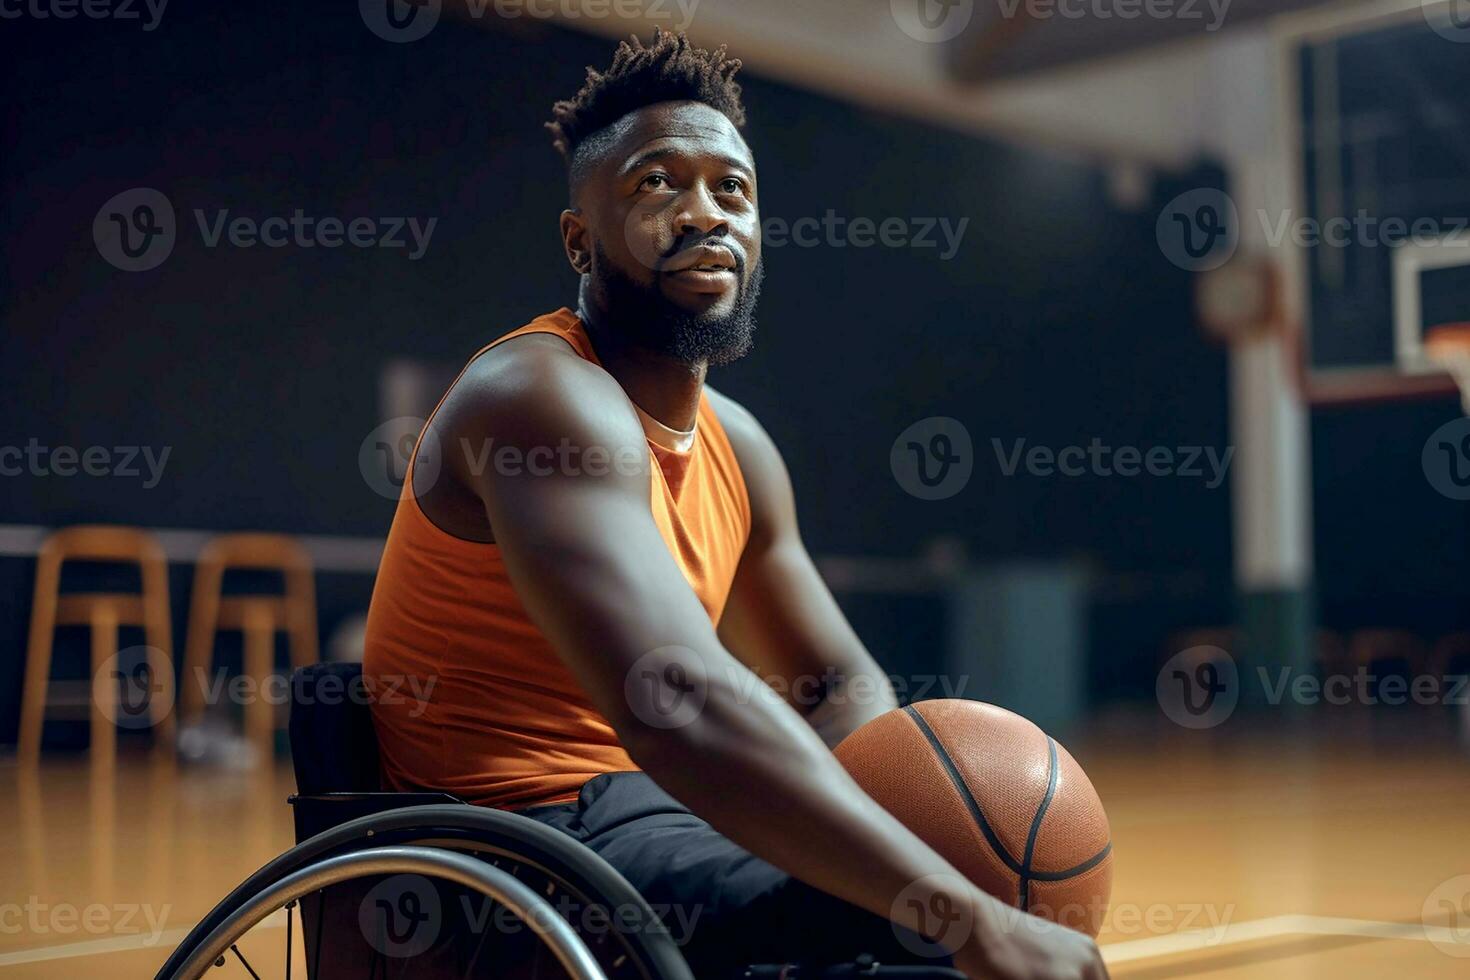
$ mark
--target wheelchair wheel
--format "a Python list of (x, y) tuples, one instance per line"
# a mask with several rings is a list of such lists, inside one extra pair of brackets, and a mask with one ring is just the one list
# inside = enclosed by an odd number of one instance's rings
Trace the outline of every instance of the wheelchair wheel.
[[(224, 965), (226, 952), (233, 952), (252, 976), (258, 976), (254, 967), (239, 953), (238, 939), (273, 912), (280, 910), (290, 911), (298, 900), (311, 893), (362, 876), (408, 874), (432, 877), (460, 884), (502, 904), (530, 926), (537, 936), (549, 947), (572, 980), (607, 980), (598, 962), (570, 924), (557, 913), (547, 901), (509, 873), (477, 859), (437, 848), (415, 847), (381, 847), (344, 854), (321, 860), (286, 876), (235, 909), (186, 953), (174, 974), (178, 980), (198, 980), (214, 965)], [(287, 963), (292, 954), (288, 927)]]
[[(320, 898), (325, 883), (308, 888), (295, 899), (282, 898), (281, 885), (290, 879), (294, 890), (326, 861), (387, 848), (434, 852), (489, 868), (498, 884), (504, 876), (526, 888), (565, 925), (591, 957), (599, 976), (614, 980), (694, 980), (668, 930), (634, 888), (618, 872), (590, 850), (556, 830), (515, 814), (459, 804), (410, 806), (361, 817), (314, 836), (267, 864), (229, 894), (191, 931), (158, 973), (157, 980), (177, 980), (198, 975), (182, 970), (207, 955), (206, 965), (226, 954), (243, 959), (229, 944), (215, 951), (222, 926), (241, 923), (242, 909), (255, 909), (264, 894), (279, 902), (261, 914), (288, 907), (288, 948), (292, 921), (288, 902), (318, 900), (316, 937), (302, 934), (311, 952), (309, 974), (317, 977), (323, 942)], [(514, 907), (480, 886), (449, 875), (424, 875), (471, 889), (514, 912)], [(566, 947), (556, 948), (551, 940), (559, 931), (541, 932), (533, 921), (530, 929), (561, 960)], [(359, 870), (346, 878), (383, 876), (384, 870)], [(259, 977), (252, 965), (241, 962), (249, 976)], [(528, 914), (544, 916), (546, 908)]]

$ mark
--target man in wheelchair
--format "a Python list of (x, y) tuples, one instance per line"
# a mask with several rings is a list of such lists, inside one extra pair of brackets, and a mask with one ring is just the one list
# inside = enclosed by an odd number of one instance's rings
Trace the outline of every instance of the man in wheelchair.
[[(682, 35), (656, 33), (651, 43), (622, 43), (607, 72), (589, 71), (580, 92), (555, 106), (549, 130), (568, 167), (570, 205), (559, 217), (566, 259), (579, 278), (577, 305), (543, 315), (486, 347), (469, 362), (431, 416), (411, 461), (370, 606), (363, 677), (371, 688), (398, 692), (371, 704), (384, 786), (519, 813), (597, 853), (664, 917), (697, 978), (742, 975), (749, 964), (870, 965), (948, 966), (969, 977), (1074, 978), (1105, 976), (1095, 945), (1085, 936), (1004, 910), (859, 789), (829, 751), (845, 734), (896, 705), (888, 683), (821, 581), (798, 533), (792, 488), (778, 450), (750, 412), (705, 384), (707, 367), (735, 360), (750, 348), (762, 270), (759, 197), (734, 59), (692, 47)], [(926, 911), (943, 907), (974, 925), (935, 948), (920, 940)], [(833, 361), (842, 357), (841, 324), (816, 320), (805, 328), (826, 332)], [(839, 182), (861, 161), (817, 158), (816, 166)]]

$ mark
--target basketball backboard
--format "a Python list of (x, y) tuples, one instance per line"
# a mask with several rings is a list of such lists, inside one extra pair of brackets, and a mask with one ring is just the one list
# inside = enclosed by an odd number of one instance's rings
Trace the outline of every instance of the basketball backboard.
[(1347, 403), (1454, 395), (1458, 390), (1451, 379), (1423, 354), (1423, 333), (1438, 324), (1470, 320), (1470, 114), (1463, 94), (1470, 89), (1470, 0), (1387, 0), (1375, 3), (1348, 4), (1288, 20), (1277, 29), (1287, 92), (1282, 104), (1293, 173), (1297, 179), (1297, 206), (1276, 225), (1286, 247), (1297, 249), (1293, 266), (1299, 276), (1304, 387), (1310, 400), (1319, 403)]
[(1395, 247), (1392, 253), (1395, 359), (1398, 368), (1408, 374), (1438, 373), (1441, 369), (1426, 356), (1424, 341), (1426, 332), (1437, 325), (1470, 320), (1470, 304), (1465, 304), (1465, 280), (1470, 277), (1470, 231), (1459, 230), (1417, 242), (1410, 241)]

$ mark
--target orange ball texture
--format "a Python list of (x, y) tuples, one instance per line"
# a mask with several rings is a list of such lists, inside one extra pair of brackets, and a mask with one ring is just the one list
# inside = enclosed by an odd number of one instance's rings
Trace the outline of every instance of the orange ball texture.
[(985, 892), (1013, 906), (1096, 937), (1106, 915), (1112, 880), (1112, 855), (1108, 819), (1093, 785), (1069, 753), (1028, 719), (996, 706), (971, 700), (945, 699), (920, 702), (888, 713), (865, 724), (839, 744), (834, 753), (861, 788)]

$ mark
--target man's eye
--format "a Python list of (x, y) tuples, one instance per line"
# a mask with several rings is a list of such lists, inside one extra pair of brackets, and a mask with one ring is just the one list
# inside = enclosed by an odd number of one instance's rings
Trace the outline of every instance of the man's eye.
[(639, 188), (653, 190), (662, 189), (670, 186), (667, 175), (660, 173), (654, 173), (646, 176), (640, 183)]
[(739, 178), (729, 177), (721, 181), (720, 187), (723, 192), (733, 194), (738, 194), (744, 192), (744, 183)]

